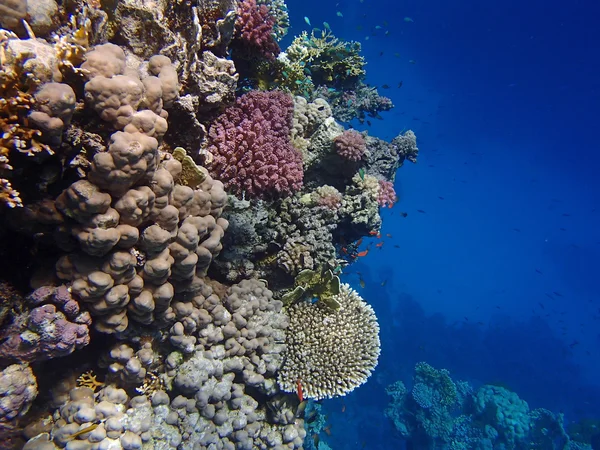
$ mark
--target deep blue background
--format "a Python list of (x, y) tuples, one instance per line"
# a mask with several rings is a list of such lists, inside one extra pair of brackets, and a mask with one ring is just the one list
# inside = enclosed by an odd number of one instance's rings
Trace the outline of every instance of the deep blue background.
[(600, 414), (600, 223), (600, 150), (597, 133), (600, 121), (600, 3), (591, 1), (421, 0), (390, 2), (376, 0), (329, 2), (289, 1), (293, 35), (307, 28), (304, 15), (318, 28), (326, 20), (339, 38), (361, 41), (367, 62), (368, 83), (392, 87), (380, 92), (391, 97), (397, 107), (367, 129), (371, 134), (389, 139), (407, 127), (416, 131), (421, 152), (417, 166), (409, 163), (398, 172), (396, 188), (402, 200), (385, 214), (383, 233), (394, 236), (349, 270), (361, 272), (367, 286), (360, 288), (357, 274), (346, 277), (372, 305), (381, 319), (383, 350), (379, 367), (369, 383), (343, 399), (325, 402), (332, 434), (328, 441), (336, 448), (396, 449), (399, 443), (382, 413), (387, 402), (384, 387), (399, 378), (409, 383), (415, 362), (424, 360), (476, 385), (483, 383), (503, 383), (531, 405), (565, 412), (567, 422)]

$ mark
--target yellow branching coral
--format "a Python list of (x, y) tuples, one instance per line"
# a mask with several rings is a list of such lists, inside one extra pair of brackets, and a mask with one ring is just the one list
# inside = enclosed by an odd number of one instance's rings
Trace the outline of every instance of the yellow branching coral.
[(83, 373), (77, 378), (77, 385), (80, 387), (87, 387), (93, 391), (105, 385), (103, 382), (97, 381), (97, 377), (95, 373), (91, 370)]
[(356, 82), (365, 75), (364, 67), (366, 63), (364, 59), (360, 54), (361, 46), (359, 42), (350, 41), (348, 42), (337, 39), (329, 30), (325, 30), (318, 34), (313, 31), (310, 35), (305, 31), (297, 37), (287, 49), (286, 53), (291, 65), (298, 64), (309, 70), (313, 82), (318, 85), (323, 84), (330, 86), (339, 86), (344, 84)]

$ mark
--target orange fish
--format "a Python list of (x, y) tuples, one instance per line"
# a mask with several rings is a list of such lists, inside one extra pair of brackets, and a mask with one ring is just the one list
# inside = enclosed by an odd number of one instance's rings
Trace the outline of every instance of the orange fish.
[(368, 249), (363, 251), (362, 251), (358, 253), (357, 252), (357, 257), (363, 257), (367, 255), (369, 251)]
[(361, 237), (357, 242), (356, 245), (357, 247), (361, 245), (363, 240)]
[(380, 242), (376, 244), (376, 247), (381, 248), (383, 246), (384, 242)]
[(341, 248), (341, 253), (346, 254), (348, 254), (347, 249), (344, 247)]
[(379, 232), (376, 236), (377, 239), (380, 239), (381, 238), (381, 234)]
[(392, 238), (392, 235), (388, 233), (387, 235), (386, 233), (386, 237), (391, 238)]
[(300, 402), (302, 402), (304, 399), (303, 390), (302, 385), (300, 379), (297, 379), (296, 383), (297, 387), (297, 395)]
[(372, 230), (369, 232), (369, 235), (373, 236), (378, 234), (378, 231)]

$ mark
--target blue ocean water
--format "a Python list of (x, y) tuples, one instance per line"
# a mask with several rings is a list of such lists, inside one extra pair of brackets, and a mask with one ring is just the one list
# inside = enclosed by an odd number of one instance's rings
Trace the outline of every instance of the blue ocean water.
[(373, 237), (372, 251), (353, 266), (345, 278), (373, 305), (381, 323), (382, 355), (376, 372), (367, 384), (345, 398), (324, 403), (331, 427), (328, 442), (333, 448), (368, 449), (405, 448), (383, 411), (389, 401), (384, 388), (398, 379), (410, 385), (414, 364), (423, 360), (437, 368), (447, 368), (455, 379), (467, 380), (475, 387), (488, 383), (503, 385), (528, 402), (531, 409), (541, 407), (565, 414), (565, 424), (600, 415), (600, 331), (600, 289), (597, 282), (600, 257), (599, 203), (600, 199), (598, 125), (600, 114), (600, 30), (596, 25), (600, 4), (590, 1), (553, 2), (543, 1), (413, 1), (354, 0), (336, 2), (289, 2), (293, 36), (307, 27), (305, 15), (315, 27), (326, 20), (338, 38), (361, 41), (367, 63), (367, 81), (393, 100), (395, 108), (370, 125), (353, 124), (356, 128), (389, 140), (404, 128), (416, 132), (420, 150), (418, 164), (401, 167), (395, 183), (401, 201), (385, 214), (381, 240)]

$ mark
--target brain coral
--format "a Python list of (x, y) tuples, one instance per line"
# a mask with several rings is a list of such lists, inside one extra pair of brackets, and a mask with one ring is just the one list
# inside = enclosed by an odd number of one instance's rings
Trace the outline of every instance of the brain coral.
[(379, 326), (373, 309), (347, 284), (341, 284), (340, 294), (334, 298), (340, 305), (339, 310), (333, 311), (321, 302), (303, 301), (290, 306), (288, 312), (290, 322), (287, 334), (287, 343), (286, 359), (279, 373), (278, 382), (281, 389), (287, 392), (296, 392), (298, 379), (301, 384), (305, 398), (322, 399), (345, 395), (366, 382), (376, 365), (380, 351)]
[(253, 91), (238, 98), (235, 104), (225, 110), (223, 114), (216, 119), (209, 131), (209, 150), (214, 157), (209, 168), (213, 176), (223, 182), (226, 188), (237, 194), (245, 194), (250, 197), (287, 195), (301, 188), (303, 175), (301, 154), (290, 144), (290, 138), (293, 110), (293, 102), (290, 96), (279, 91), (265, 92)]

